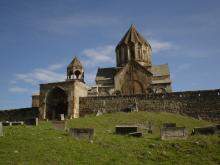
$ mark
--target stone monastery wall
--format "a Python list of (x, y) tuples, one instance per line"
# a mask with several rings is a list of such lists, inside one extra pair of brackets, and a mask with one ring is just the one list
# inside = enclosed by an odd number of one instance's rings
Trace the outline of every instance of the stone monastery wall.
[(22, 108), (18, 109), (2, 110), (0, 112), (0, 121), (22, 121), (24, 120), (33, 118), (38, 117), (39, 114), (38, 107), (32, 107), (28, 108)]
[(181, 92), (177, 92), (162, 94), (145, 95), (127, 96), (113, 96), (91, 97), (81, 97), (79, 101), (79, 108), (80, 116), (84, 116), (87, 114), (97, 113), (98, 110), (104, 110), (106, 113), (119, 111), (123, 109), (136, 102), (139, 110), (142, 111), (148, 111), (159, 112), (161, 111), (166, 112), (177, 113), (190, 116), (195, 118), (199, 118), (207, 120), (220, 121), (220, 88), (215, 90), (191, 91)]

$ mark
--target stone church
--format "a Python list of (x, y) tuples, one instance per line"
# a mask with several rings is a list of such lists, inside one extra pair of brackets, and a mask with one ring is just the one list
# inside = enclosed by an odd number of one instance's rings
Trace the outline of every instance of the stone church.
[(32, 95), (32, 107), (39, 107), (40, 115), (41, 119), (57, 119), (62, 114), (64, 114), (65, 118), (79, 118), (79, 97), (93, 96), (126, 95), (134, 95), (154, 93), (161, 93), (172, 92), (169, 68), (168, 64), (156, 65), (152, 65), (152, 50), (151, 46), (137, 31), (133, 24), (121, 40), (116, 47), (116, 67), (106, 68), (98, 68), (96, 79), (96, 85), (92, 87), (87, 86), (84, 81), (84, 70), (80, 61), (75, 57), (67, 67), (67, 77), (65, 81), (44, 84), (40, 84), (40, 95)]
[(98, 68), (96, 79), (96, 86), (91, 89), (90, 93), (94, 95), (99, 95), (99, 96), (116, 94), (129, 95), (140, 94), (155, 93), (159, 93), (172, 92), (171, 84), (170, 75), (168, 64), (156, 65), (152, 65), (152, 50), (151, 46), (137, 31), (133, 24), (118, 44), (115, 49), (116, 55), (116, 67), (106, 68)]

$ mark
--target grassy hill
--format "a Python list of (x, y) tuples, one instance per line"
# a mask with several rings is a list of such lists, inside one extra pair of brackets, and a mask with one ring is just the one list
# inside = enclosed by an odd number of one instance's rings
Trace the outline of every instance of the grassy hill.
[[(194, 126), (202, 126), (212, 124), (212, 123), (206, 121), (198, 120), (174, 114), (164, 113), (135, 112), (133, 113), (122, 113), (106, 114), (98, 117), (92, 116), (72, 120), (68, 122), (68, 127), (91, 127), (95, 128), (95, 135), (93, 143), (86, 141), (80, 141), (73, 138), (63, 131), (54, 130), (50, 122), (41, 122), (38, 127), (26, 126), (22, 126), (4, 127), (5, 136), (0, 138), (0, 164), (83, 164), (129, 164), (133, 165), (138, 164), (204, 164), (220, 164), (220, 138), (217, 136), (194, 136), (190, 137), (186, 140), (164, 141), (160, 141), (159, 128), (164, 122), (173, 122), (177, 123), (177, 126), (186, 126), (190, 133)], [(143, 138), (138, 138), (126, 136), (114, 135), (114, 128), (116, 124), (127, 124), (147, 123), (148, 121), (153, 122), (154, 130), (153, 134), (145, 134)]]

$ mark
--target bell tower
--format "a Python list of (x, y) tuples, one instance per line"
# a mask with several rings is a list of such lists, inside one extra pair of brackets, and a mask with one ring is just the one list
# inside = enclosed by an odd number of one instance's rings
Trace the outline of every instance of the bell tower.
[(134, 60), (143, 66), (150, 66), (152, 65), (151, 60), (151, 54), (152, 50), (150, 45), (137, 31), (133, 23), (122, 39), (118, 44), (115, 50), (116, 52), (116, 59), (117, 67), (122, 67), (126, 65), (129, 61)]
[(84, 82), (84, 71), (83, 67), (81, 63), (77, 58), (78, 57), (74, 57), (74, 58), (70, 64), (68, 65), (67, 70), (67, 80), (79, 80)]

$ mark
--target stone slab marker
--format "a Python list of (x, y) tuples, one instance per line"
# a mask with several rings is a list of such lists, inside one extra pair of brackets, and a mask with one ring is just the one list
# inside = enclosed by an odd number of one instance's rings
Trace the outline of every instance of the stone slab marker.
[(3, 126), (1, 121), (0, 124), (0, 137), (3, 136)]
[(86, 139), (90, 141), (94, 140), (93, 139), (94, 133), (94, 129), (92, 128), (70, 128), (69, 131), (70, 136), (75, 137), (77, 139)]
[(53, 121), (51, 122), (54, 128), (54, 129), (58, 130), (63, 131), (67, 129), (67, 121)]
[(60, 120), (63, 121), (65, 120), (64, 114), (60, 114)]
[(215, 126), (208, 126), (204, 127), (199, 127), (193, 128), (191, 135), (214, 135), (217, 130), (217, 127)]
[(167, 128), (176, 127), (176, 123), (163, 123), (163, 127)]
[(187, 135), (187, 131), (185, 127), (163, 127), (161, 130), (161, 139), (164, 140), (180, 139), (186, 139), (188, 134)]
[(115, 133), (118, 134), (125, 135), (131, 133), (138, 132), (138, 126), (126, 125), (119, 125), (115, 127)]

